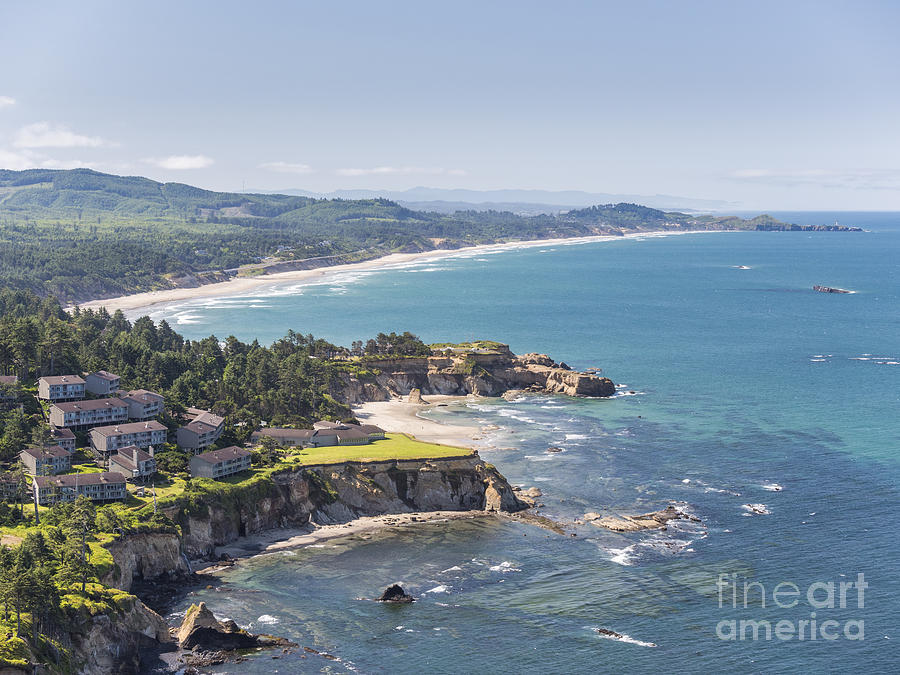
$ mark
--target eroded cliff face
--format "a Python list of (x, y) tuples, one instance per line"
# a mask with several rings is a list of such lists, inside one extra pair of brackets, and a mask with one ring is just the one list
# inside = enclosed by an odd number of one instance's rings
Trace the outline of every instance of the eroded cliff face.
[(231, 493), (226, 500), (211, 504), (203, 514), (179, 509), (168, 513), (183, 529), (182, 547), (190, 558), (201, 559), (212, 555), (216, 546), (225, 545), (243, 536), (281, 527), (301, 526), (309, 522), (322, 523), (348, 522), (356, 517), (419, 511), (450, 511), (473, 510), (514, 511), (524, 508), (505, 478), (475, 455), (436, 460), (392, 461), (313, 466), (277, 474), (262, 489), (258, 484), (252, 491)]
[(190, 572), (187, 561), (181, 550), (180, 538), (175, 534), (159, 533), (129, 535), (104, 546), (111, 552), (115, 563), (115, 568), (100, 581), (106, 585), (129, 591), (136, 580), (150, 581), (161, 578), (175, 579)]
[(135, 598), (132, 606), (112, 615), (100, 614), (71, 624), (69, 632), (74, 660), (79, 664), (78, 672), (83, 675), (105, 675), (109, 673), (138, 673), (140, 668), (140, 649), (171, 641), (169, 630), (164, 619)]
[(424, 357), (369, 360), (365, 365), (373, 374), (364, 380), (346, 375), (341, 386), (332, 392), (335, 397), (351, 405), (367, 401), (379, 401), (408, 395), (412, 389), (419, 389), (423, 395), (467, 395), (497, 396), (514, 389), (588, 397), (607, 397), (615, 394), (615, 384), (609, 379), (592, 374), (574, 371), (542, 354), (527, 354), (518, 356), (504, 349), (489, 353), (470, 353)]

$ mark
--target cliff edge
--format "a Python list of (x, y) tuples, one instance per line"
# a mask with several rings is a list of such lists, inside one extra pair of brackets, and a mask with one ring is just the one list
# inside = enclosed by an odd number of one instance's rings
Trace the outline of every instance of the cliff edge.
[(468, 351), (436, 348), (431, 356), (394, 358), (366, 358), (359, 362), (360, 367), (357, 375), (345, 374), (340, 385), (331, 392), (335, 398), (351, 405), (369, 401), (382, 401), (409, 395), (411, 391), (418, 389), (421, 395), (462, 395), (499, 396), (510, 390), (521, 390), (584, 397), (609, 397), (616, 393), (615, 385), (610, 379), (591, 373), (575, 371), (544, 354), (514, 355), (506, 345), (498, 345), (490, 350)]
[(323, 524), (348, 522), (359, 517), (425, 511), (517, 511), (528, 507), (519, 500), (507, 480), (492, 466), (473, 454), (441, 459), (393, 460), (298, 467), (283, 471), (246, 485), (200, 481), (188, 500), (165, 508), (164, 512), (181, 526), (181, 546), (185, 554), (192, 559), (209, 559), (217, 548), (235, 541), (240, 537), (278, 528), (297, 527), (310, 523)]

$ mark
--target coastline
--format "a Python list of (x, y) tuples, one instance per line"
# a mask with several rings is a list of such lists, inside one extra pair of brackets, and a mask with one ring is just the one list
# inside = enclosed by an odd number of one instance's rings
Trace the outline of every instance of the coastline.
[[(283, 272), (253, 277), (237, 277), (226, 281), (207, 284), (195, 287), (151, 291), (85, 302), (78, 305), (82, 309), (98, 309), (103, 306), (111, 313), (120, 310), (130, 312), (150, 309), (162, 305), (205, 298), (228, 297), (249, 294), (262, 287), (283, 283), (304, 284), (318, 283), (336, 273), (372, 271), (424, 261), (465, 255), (552, 245), (574, 245), (597, 242), (726, 231), (722, 230), (693, 230), (689, 231), (653, 231), (629, 233), (622, 236), (604, 235), (594, 235), (582, 237), (529, 240), (480, 245), (455, 249), (442, 249), (413, 253), (395, 253), (371, 260), (362, 262)], [(65, 308), (69, 312), (74, 306)]]
[[(324, 542), (343, 537), (372, 534), (388, 528), (413, 526), (418, 524), (487, 517), (498, 517), (497, 512), (476, 511), (443, 511), (409, 512), (360, 517), (344, 523), (316, 524), (311, 523), (298, 528), (274, 529), (242, 537), (234, 542), (216, 548), (215, 553), (217, 557), (223, 554), (234, 560), (242, 560), (265, 554), (320, 545)], [(467, 447), (480, 437), (481, 429), (476, 426), (450, 425), (418, 416), (418, 412), (435, 406), (471, 400), (474, 396), (428, 396), (428, 404), (415, 404), (400, 400), (366, 403), (353, 407), (354, 414), (362, 421), (383, 426), (393, 432), (408, 433), (423, 441)], [(197, 574), (213, 575), (229, 569), (233, 563), (223, 565), (217, 562), (201, 563), (191, 561)]]
[(413, 526), (420, 524), (499, 516), (496, 512), (471, 510), (467, 511), (442, 511), (410, 512), (372, 516), (363, 516), (347, 522), (321, 525), (311, 524), (298, 528), (276, 529), (242, 537), (238, 540), (215, 550), (217, 556), (224, 554), (233, 560), (225, 564), (217, 562), (193, 563), (197, 574), (214, 575), (227, 570), (237, 561), (244, 560), (257, 556), (295, 549), (319, 546), (330, 540), (347, 537), (373, 534), (386, 529)]
[(363, 423), (375, 425), (393, 432), (409, 434), (421, 441), (467, 448), (471, 448), (474, 441), (480, 440), (482, 430), (478, 426), (452, 425), (423, 417), (418, 414), (431, 408), (478, 399), (473, 395), (435, 395), (426, 397), (427, 403), (419, 404), (397, 399), (386, 401), (361, 403), (352, 407), (353, 414)]

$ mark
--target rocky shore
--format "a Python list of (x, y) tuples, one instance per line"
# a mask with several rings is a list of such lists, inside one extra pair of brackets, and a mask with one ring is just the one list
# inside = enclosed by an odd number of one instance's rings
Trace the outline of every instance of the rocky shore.
[(414, 397), (441, 395), (463, 396), (467, 395), (488, 396), (500, 396), (511, 391), (519, 391), (583, 397), (609, 397), (617, 393), (613, 381), (594, 372), (578, 372), (544, 354), (514, 355), (505, 344), (488, 351), (455, 353), (449, 349), (447, 353), (424, 357), (367, 359), (364, 364), (369, 375), (365, 377), (345, 375), (341, 384), (331, 392), (334, 397), (351, 405), (375, 401), (385, 401), (406, 397), (415, 392)]

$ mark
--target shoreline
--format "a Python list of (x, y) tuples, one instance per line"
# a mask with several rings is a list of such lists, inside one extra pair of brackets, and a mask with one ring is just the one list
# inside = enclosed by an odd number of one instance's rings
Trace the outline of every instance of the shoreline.
[[(394, 527), (405, 527), (427, 523), (488, 517), (500, 517), (504, 515), (490, 511), (471, 510), (467, 511), (442, 511), (408, 512), (359, 517), (344, 523), (316, 524), (312, 523), (299, 527), (268, 530), (244, 537), (215, 549), (215, 556), (226, 555), (236, 562), (271, 553), (317, 546), (330, 540), (350, 536), (372, 534)], [(419, 411), (478, 398), (473, 396), (429, 395), (427, 404), (416, 404), (398, 399), (380, 402), (368, 402), (352, 407), (353, 412), (360, 420), (388, 428), (393, 432), (408, 433), (423, 441), (435, 443), (468, 447), (479, 438), (482, 431), (479, 426), (450, 425), (418, 416)], [(215, 575), (231, 568), (234, 562), (227, 563), (191, 561), (195, 572), (199, 574)]]
[(421, 441), (472, 449), (473, 443), (481, 439), (482, 429), (474, 425), (450, 424), (420, 416), (419, 413), (438, 407), (478, 400), (475, 395), (427, 395), (427, 403), (418, 404), (399, 399), (358, 404), (351, 407), (351, 411), (362, 423), (375, 425), (393, 432), (409, 434)]
[(498, 517), (497, 512), (470, 510), (466, 511), (441, 511), (409, 512), (359, 517), (348, 522), (319, 525), (311, 523), (301, 527), (269, 530), (251, 535), (247, 535), (227, 545), (216, 547), (215, 552), (216, 556), (227, 555), (231, 559), (226, 565), (216, 561), (208, 562), (191, 562), (196, 574), (214, 575), (228, 570), (237, 562), (268, 554), (297, 549), (321, 546), (324, 542), (345, 537), (372, 534), (391, 528), (398, 528), (430, 523), (491, 517)]
[[(455, 257), (461, 254), (474, 254), (551, 245), (575, 245), (598, 242), (716, 232), (724, 232), (729, 230), (663, 231), (631, 232), (622, 236), (606, 235), (593, 235), (581, 237), (528, 240), (479, 245), (455, 249), (442, 249), (413, 253), (395, 253), (363, 262), (319, 267), (314, 269), (289, 271), (252, 277), (236, 277), (227, 281), (211, 283), (195, 287), (179, 288), (145, 292), (104, 299), (93, 300), (78, 304), (81, 309), (98, 309), (103, 306), (111, 313), (120, 310), (127, 312), (152, 309), (162, 305), (206, 298), (232, 297), (249, 294), (262, 287), (284, 283), (303, 284), (318, 283), (332, 275), (347, 272), (374, 271), (424, 261)], [(73, 310), (74, 306), (65, 307), (67, 312)]]

